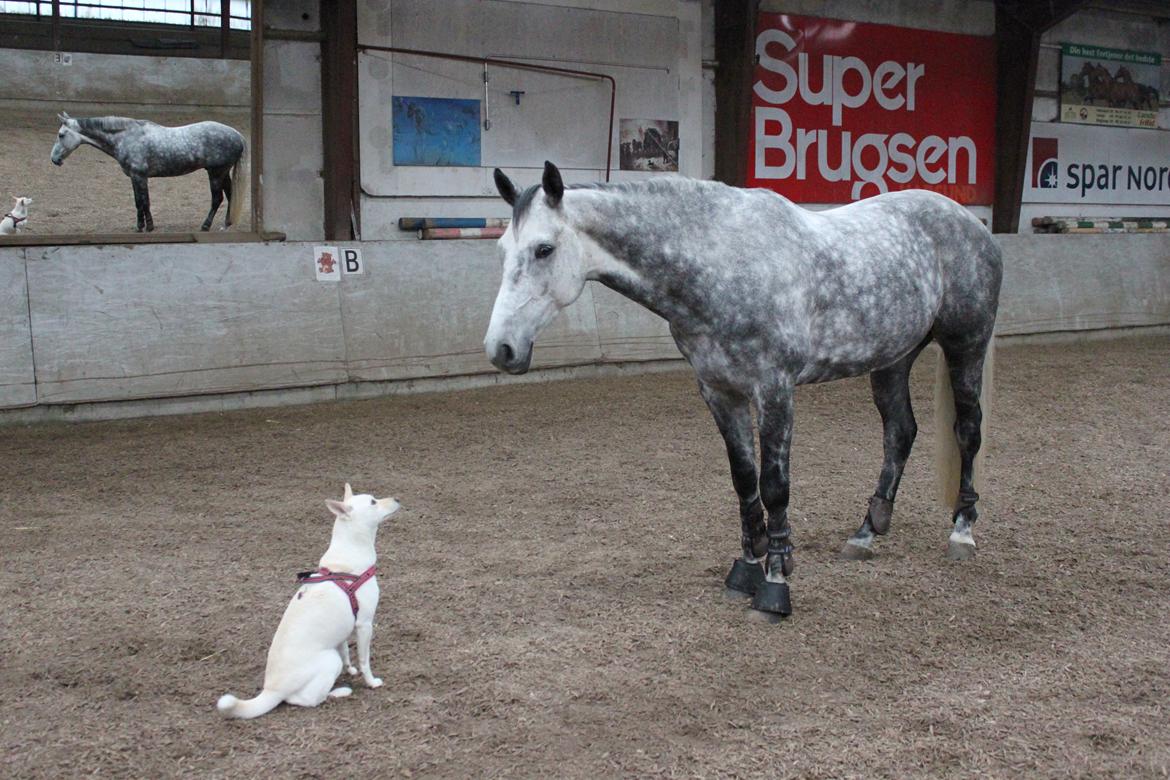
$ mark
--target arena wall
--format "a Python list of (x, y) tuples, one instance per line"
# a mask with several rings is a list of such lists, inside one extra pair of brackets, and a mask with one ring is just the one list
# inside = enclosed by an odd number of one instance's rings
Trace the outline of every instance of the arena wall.
[[(313, 400), (394, 391), (400, 384), (481, 376), (501, 381), (483, 355), (481, 342), (500, 277), (492, 241), (434, 242), (424, 254), (413, 242), (360, 242), (365, 271), (333, 283), (316, 281), (312, 243), (230, 244), (206, 245), (0, 248), (0, 408), (38, 406), (68, 417), (84, 404), (299, 390), (299, 396), (270, 395), (253, 403)], [(1001, 236), (1006, 270), (999, 323), (1003, 337), (1170, 325), (1170, 235), (1133, 235), (1122, 245), (1112, 236)], [(581, 298), (553, 323), (538, 342), (533, 368), (656, 363), (679, 358), (664, 321), (598, 284), (588, 284)], [(149, 413), (149, 406), (124, 407), (124, 414)], [(182, 409), (200, 409), (197, 399)], [(7, 415), (8, 422), (29, 417)]]
[(58, 63), (55, 52), (0, 48), (0, 105), (34, 107), (43, 104), (50, 116), (61, 110), (81, 112), (78, 108), (107, 107), (110, 114), (125, 115), (130, 107), (160, 112), (205, 107), (246, 111), (250, 105), (250, 65), (249, 61), (82, 53), (71, 53), (69, 65)]

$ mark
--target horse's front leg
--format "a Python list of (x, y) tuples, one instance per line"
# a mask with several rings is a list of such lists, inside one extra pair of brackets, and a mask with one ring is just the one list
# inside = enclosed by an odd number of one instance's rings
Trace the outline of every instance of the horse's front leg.
[(145, 223), (144, 208), (143, 204), (144, 200), (144, 179), (140, 180), (139, 178), (132, 176), (131, 179), (134, 198), (136, 209), (136, 228), (137, 232), (143, 232)]
[(736, 559), (724, 582), (730, 595), (753, 596), (765, 578), (760, 564), (767, 548), (767, 539), (763, 507), (760, 499), (749, 403), (746, 398), (715, 390), (700, 381), (700, 391), (725, 442), (733, 484), (738, 498), (741, 523), (741, 541), (743, 556)]
[(132, 174), (131, 178), (134, 189), (136, 204), (138, 208), (138, 217), (137, 228), (138, 232), (146, 231), (151, 233), (154, 229), (153, 219), (150, 209), (150, 201), (146, 175)]
[(767, 512), (767, 558), (765, 566), (765, 580), (753, 598), (752, 607), (774, 620), (791, 614), (789, 587), (786, 579), (793, 569), (791, 534), (787, 513), (789, 498), (789, 463), (793, 426), (793, 389), (789, 384), (770, 390), (766, 397), (761, 398), (759, 411), (761, 452), (760, 489), (762, 500)]

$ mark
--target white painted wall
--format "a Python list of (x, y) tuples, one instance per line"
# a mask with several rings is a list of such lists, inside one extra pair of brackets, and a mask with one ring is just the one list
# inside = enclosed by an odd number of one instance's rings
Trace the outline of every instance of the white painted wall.
[[(391, 101), (394, 94), (484, 100), (483, 69), (480, 65), (373, 52), (359, 56), (362, 235), (364, 239), (414, 239), (397, 231), (396, 220), (402, 216), (507, 216), (511, 211), (497, 196), (490, 173), (498, 165), (521, 183), (535, 182), (545, 159), (558, 163), (567, 182), (604, 180), (607, 147), (612, 149), (612, 180), (639, 178), (656, 174), (618, 171), (618, 135), (621, 118), (675, 119), (680, 123), (680, 173), (698, 177), (704, 175), (704, 127), (712, 118), (704, 114), (702, 59), (703, 33), (700, 0), (577, 0), (532, 0), (523, 4), (506, 0), (449, 0), (440, 9), (425, 0), (363, 0), (358, 7), (359, 43), (433, 50), (478, 57), (483, 56), (606, 73), (618, 81), (613, 135), (606, 141), (610, 92), (608, 83), (492, 66), (487, 69), (490, 129), (482, 130), (482, 166), (478, 168), (393, 166)], [(508, 92), (525, 91), (518, 107)]]

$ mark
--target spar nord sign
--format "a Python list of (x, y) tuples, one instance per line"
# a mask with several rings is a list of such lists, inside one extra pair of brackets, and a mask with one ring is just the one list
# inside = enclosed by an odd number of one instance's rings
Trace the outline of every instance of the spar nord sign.
[(993, 191), (995, 106), (993, 41), (989, 38), (789, 15), (760, 13), (756, 43), (757, 63), (752, 93), (752, 134), (749, 143), (747, 185), (772, 189), (798, 202), (841, 203), (897, 189), (920, 188), (936, 190), (966, 204), (990, 204)]

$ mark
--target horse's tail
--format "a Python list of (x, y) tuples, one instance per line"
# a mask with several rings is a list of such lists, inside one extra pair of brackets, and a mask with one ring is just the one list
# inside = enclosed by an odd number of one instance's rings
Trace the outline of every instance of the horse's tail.
[(230, 173), (231, 187), (231, 197), (229, 201), (227, 225), (233, 225), (239, 222), (243, 201), (247, 195), (248, 187), (248, 165), (245, 164), (247, 156), (247, 147), (246, 141), (239, 157), (233, 165)]
[[(945, 354), (939, 350), (936, 372), (934, 400), (935, 418), (936, 487), (939, 501), (952, 512), (957, 506), (960, 482), (961, 457), (954, 428), (956, 417), (953, 390)], [(977, 493), (983, 492), (985, 455), (989, 441), (989, 430), (992, 413), (995, 341), (994, 336), (989, 339), (984, 358), (980, 396), (981, 420), (981, 445), (974, 464), (974, 487)]]

